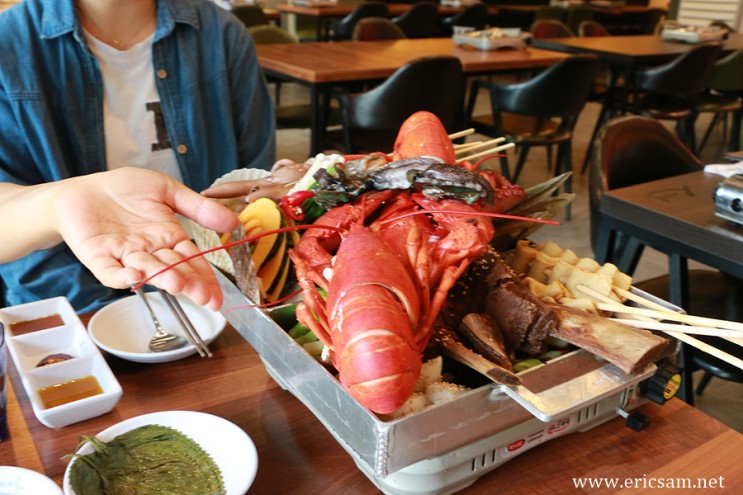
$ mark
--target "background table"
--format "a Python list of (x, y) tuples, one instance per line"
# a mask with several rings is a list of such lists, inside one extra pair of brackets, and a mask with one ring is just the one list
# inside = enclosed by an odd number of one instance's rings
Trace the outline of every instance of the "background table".
[[(692, 259), (743, 279), (743, 228), (714, 215), (713, 191), (725, 177), (703, 172), (682, 175), (609, 191), (602, 198), (600, 208), (602, 216), (600, 233), (597, 245), (596, 259), (600, 263), (613, 261), (609, 247), (616, 232), (623, 232), (654, 248), (667, 254), (671, 257), (670, 272), (670, 302), (688, 308), (688, 297), (684, 289), (686, 259)], [(627, 270), (628, 266), (620, 266), (620, 269)], [(624, 260), (623, 264), (631, 260)]]
[(383, 80), (407, 63), (419, 57), (447, 55), (458, 57), (468, 75), (526, 71), (546, 67), (566, 58), (567, 54), (532, 48), (521, 50), (510, 49), (494, 51), (481, 51), (455, 46), (450, 38), (427, 38), (387, 41), (349, 41), (328, 43), (318, 42), (291, 44), (257, 45), (257, 49), (260, 65), (267, 74), (278, 79), (300, 83), (309, 87), (312, 111), (311, 126), (311, 156), (321, 151), (321, 104), (329, 89), (335, 86), (346, 86), (351, 83)]
[[(713, 189), (725, 178), (718, 175), (695, 172), (606, 192), (600, 203), (601, 221), (595, 256), (598, 263), (615, 262), (622, 271), (631, 273), (636, 259), (612, 260), (611, 250), (617, 231), (627, 234), (641, 243), (667, 254), (669, 259), (669, 302), (684, 308), (689, 308), (688, 259), (692, 259), (739, 278), (743, 278), (743, 228), (714, 215)], [(678, 397), (691, 402), (693, 398), (692, 382), (686, 376)], [(683, 345), (679, 361), (682, 367), (691, 366), (687, 363), (686, 350)]]
[[(267, 375), (257, 354), (235, 330), (228, 327), (211, 346), (214, 353), (212, 360), (193, 357), (174, 362), (152, 365), (132, 363), (107, 355), (107, 359), (123, 388), (125, 394), (111, 413), (59, 429), (49, 429), (37, 422), (14, 367), (10, 369), (11, 389), (9, 405), (11, 440), (0, 443), (0, 465), (15, 465), (36, 470), (60, 483), (67, 463), (59, 457), (75, 451), (80, 434), (94, 434), (118, 422), (141, 414), (170, 410), (194, 410), (217, 415), (234, 423), (247, 432), (256, 444), (259, 460), (257, 477), (249, 493), (259, 495), (321, 493), (325, 495), (362, 495), (379, 493), (325, 428), (294, 396), (283, 390)], [(662, 405), (648, 403), (638, 409), (651, 417), (651, 426), (639, 433), (625, 427), (623, 419), (617, 418), (583, 433), (575, 433), (542, 444), (483, 476), (461, 494), (544, 495), (576, 493), (573, 477), (652, 478), (724, 478), (726, 490), (695, 491), (694, 493), (743, 493), (743, 472), (740, 468), (739, 455), (743, 447), (743, 436), (677, 399)], [(637, 490), (603, 489), (602, 494), (637, 494)]]

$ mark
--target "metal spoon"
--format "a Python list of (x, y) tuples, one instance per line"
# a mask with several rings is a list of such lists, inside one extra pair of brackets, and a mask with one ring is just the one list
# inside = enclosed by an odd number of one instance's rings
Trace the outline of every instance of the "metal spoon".
[(188, 341), (182, 337), (171, 334), (165, 331), (162, 327), (147, 299), (145, 293), (140, 289), (135, 289), (136, 293), (144, 303), (150, 315), (156, 330), (149, 344), (150, 351), (155, 352), (162, 352), (176, 349), (184, 346), (188, 344)]

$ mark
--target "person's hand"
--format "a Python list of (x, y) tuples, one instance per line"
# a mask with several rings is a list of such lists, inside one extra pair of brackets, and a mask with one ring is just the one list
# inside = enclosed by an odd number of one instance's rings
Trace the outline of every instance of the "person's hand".
[[(174, 212), (218, 232), (229, 232), (237, 226), (237, 216), (228, 209), (194, 192), (170, 177), (149, 170), (136, 168), (123, 168), (117, 170), (73, 178), (55, 196), (52, 210), (55, 215), (57, 230), (76, 256), (105, 285), (115, 288), (125, 288), (138, 284), (170, 265), (197, 254), (198, 250), (180, 224)], [(173, 294), (184, 294), (196, 303), (216, 310), (222, 305), (222, 294), (217, 280), (204, 257), (198, 256), (157, 276), (148, 282)]]

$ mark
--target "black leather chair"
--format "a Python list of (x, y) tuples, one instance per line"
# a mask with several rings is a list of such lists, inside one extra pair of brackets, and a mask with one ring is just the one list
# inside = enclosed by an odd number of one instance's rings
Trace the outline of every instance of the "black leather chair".
[(332, 32), (331, 39), (338, 41), (343, 40), (351, 40), (355, 26), (360, 19), (368, 17), (384, 17), (389, 18), (389, 9), (386, 3), (374, 0), (376, 1), (368, 1), (360, 4), (350, 13), (336, 22), (332, 28)]
[(537, 39), (546, 38), (573, 37), (575, 35), (568, 25), (559, 20), (553, 19), (542, 19), (534, 22), (531, 26), (530, 30), (532, 37)]
[(258, 25), (269, 24), (269, 23), (261, 6), (246, 4), (244, 5), (240, 5), (232, 8), (231, 12), (241, 20), (246, 27), (249, 27)]
[(343, 124), (342, 129), (342, 145), (346, 153), (368, 153), (377, 151), (388, 152), (392, 151), (394, 142), (401, 125), (414, 112), (424, 110), (432, 112), (439, 117), (449, 132), (453, 132), (462, 128), (462, 113), (465, 90), (465, 77), (461, 63), (458, 58), (451, 56), (422, 57), (412, 61), (399, 69), (380, 85), (366, 92), (353, 94), (343, 93), (334, 95), (339, 99)]
[(439, 30), (439, 35), (443, 37), (448, 37), (453, 35), (454, 26), (460, 26), (471, 27), (477, 30), (482, 30), (487, 26), (489, 13), (486, 3), (475, 3), (465, 8), (460, 12), (452, 16), (447, 17), (440, 21)]
[(717, 61), (714, 66), (707, 81), (707, 90), (695, 99), (694, 108), (696, 114), (713, 112), (714, 116), (696, 151), (700, 153), (709, 138), (714, 127), (721, 119), (727, 124), (727, 116), (732, 115), (732, 122), (728, 142), (728, 151), (740, 150), (741, 124), (743, 117), (743, 50), (737, 50)]
[(657, 119), (675, 121), (679, 137), (692, 151), (695, 146), (694, 121), (695, 115), (694, 98), (702, 93), (715, 63), (720, 56), (722, 48), (721, 43), (709, 43), (696, 46), (668, 63), (639, 71), (635, 74), (630, 112)]
[(535, 22), (543, 20), (555, 20), (561, 22), (565, 22), (567, 18), (568, 13), (567, 9), (559, 6), (546, 5), (540, 7), (535, 11), (533, 21)]
[[(274, 99), (277, 129), (310, 128), (311, 110), (309, 103), (300, 103), (292, 105), (281, 105), (281, 89), (284, 84), (290, 84), (267, 74), (266, 78), (269, 83), (274, 85)], [(298, 39), (292, 34), (286, 30), (273, 24), (264, 24), (248, 27), (247, 31), (251, 34), (256, 44), (286, 44), (299, 43)], [(337, 108), (327, 107), (326, 112), (326, 125), (337, 125), (340, 121), (340, 115)]]
[[(625, 116), (612, 119), (603, 126), (599, 134), (591, 163), (589, 206), (590, 210), (591, 242), (594, 250), (602, 228), (601, 221), (600, 204), (603, 194), (610, 190), (659, 179), (701, 170), (703, 165), (694, 154), (670, 131), (660, 122), (651, 118), (639, 116)], [(720, 272), (706, 269), (688, 270), (689, 306), (684, 310), (693, 315), (739, 321), (743, 321), (743, 281)], [(684, 358), (683, 386), (691, 390), (692, 374), (697, 369), (705, 369), (705, 377), (699, 384), (696, 394), (701, 394), (712, 376), (743, 382), (743, 371), (708, 354), (684, 345), (682, 351)], [(617, 266), (626, 273), (633, 274), (645, 246), (633, 239), (618, 235), (613, 250), (613, 259), (618, 259)], [(665, 300), (669, 298), (668, 277), (664, 275), (645, 281), (633, 282), (635, 286)], [(720, 339), (701, 337), (709, 343), (743, 359), (743, 348)], [(693, 397), (687, 393), (686, 401), (693, 404)]]
[(580, 25), (583, 21), (593, 20), (595, 11), (596, 10), (589, 5), (582, 5), (578, 4), (569, 7), (565, 23), (573, 33), (578, 33)]
[(579, 23), (577, 32), (579, 37), (589, 37), (606, 36), (610, 36), (610, 32), (606, 28), (604, 25), (594, 20), (584, 20)]
[(352, 36), (352, 40), (359, 41), (384, 40), (390, 40), (403, 39), (407, 38), (402, 29), (392, 22), (389, 18), (383, 17), (368, 17), (359, 20), (354, 29)]
[(394, 23), (401, 28), (408, 38), (427, 38), (434, 37), (438, 34), (439, 18), (438, 8), (436, 3), (428, 1), (415, 3), (408, 11), (392, 19)]
[[(512, 177), (510, 173), (507, 157), (501, 158), (501, 173), (517, 183), (530, 147), (558, 145), (558, 152), (555, 175), (572, 170), (572, 140), (574, 127), (591, 91), (599, 66), (598, 58), (594, 55), (576, 55), (558, 62), (528, 81), (512, 84), (495, 84), (481, 80), (473, 81), (466, 112), (470, 118), (469, 125), (478, 132), (494, 137), (504, 136), (522, 149)], [(472, 115), (477, 94), (481, 87), (489, 88), (492, 111), (491, 115), (476, 117)], [(519, 128), (517, 116), (527, 117), (534, 126), (530, 129)], [(565, 184), (565, 192), (571, 192), (572, 182), (569, 177)], [(570, 218), (569, 208), (565, 215)]]

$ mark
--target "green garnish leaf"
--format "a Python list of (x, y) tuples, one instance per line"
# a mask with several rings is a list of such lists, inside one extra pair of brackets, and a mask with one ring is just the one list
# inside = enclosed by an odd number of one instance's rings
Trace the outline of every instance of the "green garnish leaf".
[(76, 495), (166, 495), (225, 495), (224, 483), (220, 469), (209, 455), (194, 441), (174, 428), (158, 425), (146, 425), (120, 435), (108, 442), (93, 438), (83, 437), (93, 444), (94, 453), (74, 456), (76, 460), (71, 468), (70, 481)]

